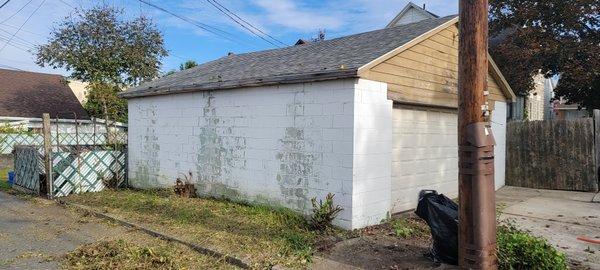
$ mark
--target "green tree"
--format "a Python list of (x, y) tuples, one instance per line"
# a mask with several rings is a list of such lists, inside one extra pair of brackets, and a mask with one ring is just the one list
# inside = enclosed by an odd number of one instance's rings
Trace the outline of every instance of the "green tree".
[[(196, 61), (192, 60), (187, 60), (187, 61), (181, 64), (180, 63), (179, 70), (181, 71), (198, 66), (198, 64)], [(177, 72), (176, 70), (170, 70), (168, 71), (161, 76), (168, 76), (173, 74)]]
[(559, 76), (559, 81), (555, 92), (557, 97), (565, 97), (570, 103), (577, 103), (589, 109), (600, 108), (600, 84), (599, 80), (600, 66), (600, 18), (599, 14), (600, 6), (600, 0), (490, 0), (490, 53), (496, 61), (512, 87), (517, 93), (523, 94), (527, 93), (533, 89), (533, 76), (539, 72), (548, 77)]
[(181, 64), (179, 68), (180, 70), (184, 70), (198, 66), (197, 62), (196, 62), (193, 60), (187, 60), (187, 61)]
[[(137, 85), (141, 82), (157, 78), (162, 57), (167, 56), (162, 35), (157, 29), (155, 24), (145, 17), (141, 17), (131, 20), (125, 20), (121, 18), (122, 10), (106, 6), (97, 6), (87, 10), (79, 10), (69, 17), (63, 19), (51, 33), (47, 43), (37, 47), (36, 63), (42, 66), (49, 66), (55, 68), (64, 68), (71, 73), (70, 77), (81, 81), (90, 82), (90, 86), (86, 108), (95, 117), (117, 116), (121, 120), (126, 120), (126, 102), (117, 97), (117, 93), (124, 88)], [(121, 112), (107, 111), (103, 109), (119, 110)], [(107, 105), (98, 107), (100, 103)]]
[(105, 119), (109, 119), (121, 122), (127, 122), (127, 100), (120, 98), (116, 95), (120, 92), (120, 88), (114, 85), (98, 82), (89, 84), (88, 88), (87, 101), (84, 105), (84, 107), (88, 112), (91, 115)]

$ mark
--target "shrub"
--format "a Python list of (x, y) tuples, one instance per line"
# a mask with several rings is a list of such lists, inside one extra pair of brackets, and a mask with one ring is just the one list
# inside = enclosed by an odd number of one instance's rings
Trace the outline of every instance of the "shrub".
[(13, 126), (8, 123), (4, 123), (4, 125), (0, 125), (0, 133), (22, 134), (31, 135), (34, 133), (30, 131), (26, 128), (22, 126)]
[(321, 199), (317, 204), (317, 199), (312, 197), (311, 201), (313, 209), (313, 214), (310, 222), (311, 228), (322, 231), (332, 226), (332, 222), (342, 209), (339, 205), (334, 205), (333, 199), (335, 194), (329, 193), (326, 196), (324, 203)]
[(544, 239), (533, 236), (526, 232), (518, 229), (512, 224), (508, 222), (504, 222), (498, 226), (497, 230), (498, 258), (499, 269), (568, 269), (565, 255), (559, 252)]

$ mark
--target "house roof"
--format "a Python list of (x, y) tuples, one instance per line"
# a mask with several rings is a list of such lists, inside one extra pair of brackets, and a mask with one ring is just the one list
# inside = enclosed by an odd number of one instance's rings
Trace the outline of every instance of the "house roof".
[(74, 119), (74, 113), (76, 113), (78, 119), (89, 119), (88, 115), (74, 94), (68, 86), (65, 78), (59, 75), (0, 69), (0, 109), (0, 116), (13, 117), (41, 118), (43, 113), (49, 113), (52, 118), (56, 117), (70, 119)]
[(409, 2), (388, 24), (386, 27), (392, 27), (396, 26), (397, 22), (403, 17), (412, 9), (419, 13), (423, 14), (424, 17), (433, 19), (434, 18), (439, 18), (439, 16), (426, 10), (421, 7), (418, 6), (412, 2)]
[(414, 23), (342, 37), (334, 39), (277, 49), (240, 54), (235, 54), (202, 64), (196, 67), (175, 73), (138, 86), (120, 94), (126, 98), (206, 90), (227, 89), (252, 86), (305, 82), (357, 77), (357, 70), (368, 63), (424, 34), (453, 19), (456, 15), (439, 18), (429, 19)]

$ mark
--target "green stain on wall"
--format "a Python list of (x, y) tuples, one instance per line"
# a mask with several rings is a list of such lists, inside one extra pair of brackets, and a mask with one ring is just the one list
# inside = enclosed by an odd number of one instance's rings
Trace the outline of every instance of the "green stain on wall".
[(214, 101), (214, 97), (212, 92), (205, 92), (206, 104), (201, 117), (205, 120), (205, 126), (201, 127), (197, 140), (197, 159), (196, 163), (197, 181), (197, 190), (200, 196), (204, 196), (223, 197), (231, 199), (240, 199), (243, 197), (237, 190), (239, 186), (236, 179), (231, 176), (231, 170), (236, 167), (244, 168), (243, 154), (246, 146), (245, 138), (241, 137), (229, 136), (233, 133), (231, 128), (223, 125), (224, 119), (217, 115), (216, 111), (213, 105)]
[(303, 211), (307, 210), (309, 206), (308, 189), (308, 184), (311, 178), (315, 175), (314, 169), (315, 155), (306, 151), (306, 145), (312, 142), (306, 139), (303, 131), (305, 130), (293, 127), (286, 128), (284, 139), (280, 139), (282, 149), (276, 156), (280, 163), (277, 175), (277, 180), (286, 204), (290, 207)]
[(158, 155), (161, 146), (158, 143), (158, 138), (155, 133), (156, 123), (156, 106), (153, 105), (142, 111), (148, 119), (149, 123), (144, 133), (140, 135), (142, 158), (137, 166), (132, 178), (130, 178), (130, 184), (135, 187), (147, 188), (158, 187), (162, 186), (159, 181), (160, 165), (160, 161)]

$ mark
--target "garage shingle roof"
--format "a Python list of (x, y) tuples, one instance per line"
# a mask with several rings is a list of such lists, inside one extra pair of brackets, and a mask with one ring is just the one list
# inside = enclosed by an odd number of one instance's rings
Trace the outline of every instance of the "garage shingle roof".
[(204, 90), (229, 89), (241, 87), (274, 84), (356, 77), (358, 68), (395, 49), (457, 16), (453, 15), (441, 18), (429, 19), (414, 23), (342, 37), (324, 41), (269, 50), (240, 54), (232, 54), (204, 64), (157, 79), (121, 93), (122, 97), (129, 98), (153, 95)]

